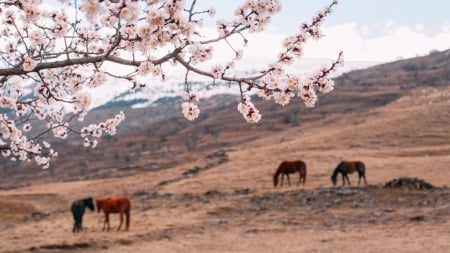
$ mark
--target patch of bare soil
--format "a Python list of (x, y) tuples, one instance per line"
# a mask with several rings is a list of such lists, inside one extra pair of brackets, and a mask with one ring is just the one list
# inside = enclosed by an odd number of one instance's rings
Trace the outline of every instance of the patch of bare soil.
[(426, 189), (433, 189), (436, 187), (431, 184), (421, 179), (415, 178), (401, 177), (392, 180), (386, 183), (384, 187), (387, 188), (392, 188), (413, 189), (419, 189), (417, 190)]

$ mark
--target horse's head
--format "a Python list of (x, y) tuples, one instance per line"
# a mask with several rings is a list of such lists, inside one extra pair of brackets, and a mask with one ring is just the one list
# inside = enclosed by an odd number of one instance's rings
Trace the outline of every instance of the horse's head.
[(94, 211), (95, 210), (94, 203), (92, 198), (88, 198), (87, 200), (86, 198), (86, 204), (85, 202), (86, 207), (87, 207), (92, 211)]
[(274, 174), (273, 177), (273, 181), (274, 187), (276, 187), (278, 183), (278, 174)]

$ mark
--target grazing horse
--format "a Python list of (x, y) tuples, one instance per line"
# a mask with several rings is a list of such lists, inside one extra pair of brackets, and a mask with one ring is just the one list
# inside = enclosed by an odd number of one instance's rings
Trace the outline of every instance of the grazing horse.
[(357, 171), (358, 173), (359, 178), (358, 185), (360, 185), (361, 178), (363, 178), (365, 186), (367, 183), (365, 175), (365, 166), (363, 162), (357, 161), (342, 161), (337, 166), (332, 174), (331, 179), (333, 186), (336, 186), (338, 173), (342, 173), (343, 186), (345, 186), (345, 181), (347, 180), (349, 186), (351, 185), (348, 176), (348, 174)]
[(74, 220), (73, 233), (74, 233), (82, 231), (82, 219), (85, 211), (85, 207), (87, 207), (92, 211), (94, 211), (94, 206), (93, 199), (91, 197), (79, 200), (73, 202), (71, 206), (71, 211), (73, 215)]
[(96, 201), (98, 214), (102, 210), (104, 211), (105, 218), (102, 231), (104, 231), (106, 228), (108, 232), (110, 228), (109, 215), (111, 213), (120, 213), (120, 223), (117, 229), (118, 232), (121, 228), (123, 221), (123, 217), (125, 213), (126, 219), (126, 225), (125, 230), (128, 230), (130, 221), (130, 212), (131, 204), (129, 199), (125, 197), (116, 197), (118, 198), (113, 198), (97, 199)]
[(298, 171), (299, 175), (299, 180), (297, 185), (299, 185), (301, 181), (304, 186), (306, 179), (306, 165), (303, 161), (299, 160), (295, 161), (284, 161), (280, 164), (275, 173), (273, 176), (273, 180), (274, 186), (275, 188), (278, 184), (278, 180), (280, 173), (281, 175), (281, 179), (280, 188), (283, 184), (283, 179), (285, 174), (287, 177), (288, 183), (290, 186), (290, 181), (289, 174), (297, 173)]

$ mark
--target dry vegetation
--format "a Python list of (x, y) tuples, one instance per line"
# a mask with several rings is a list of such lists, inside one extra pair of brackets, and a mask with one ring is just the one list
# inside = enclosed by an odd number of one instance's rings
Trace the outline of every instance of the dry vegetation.
[[(0, 252), (375, 252), (447, 252), (450, 247), (450, 193), (446, 185), (450, 185), (450, 88), (449, 77), (448, 54), (444, 52), (426, 57), (397, 62), (347, 74), (337, 79), (338, 91), (323, 98), (315, 110), (310, 111), (295, 104), (282, 108), (260, 103), (265, 118), (260, 125), (246, 125), (235, 110), (235, 104), (224, 105), (220, 97), (214, 98), (202, 117), (191, 126), (178, 116), (159, 122), (142, 123), (121, 134), (120, 139), (107, 139), (89, 154), (66, 143), (68, 158), (59, 160), (51, 171), (40, 172), (35, 168), (24, 166), (15, 169), (9, 162), (4, 165), (0, 195)], [(122, 195), (132, 198), (132, 216), (130, 232), (101, 232), (103, 218), (101, 214), (87, 212), (84, 221), (85, 232), (72, 235), (72, 220), (69, 210), (71, 201), (88, 196), (99, 197)], [(330, 174), (341, 159), (357, 159), (365, 162), (369, 187), (331, 187)], [(294, 186), (273, 189), (271, 177), (280, 160), (302, 159), (307, 163), (308, 171), (306, 186)], [(140, 119), (150, 111), (129, 112), (128, 121)], [(111, 216), (111, 225), (118, 226), (118, 216)], [(357, 183), (357, 175), (349, 175), (353, 184)], [(425, 183), (433, 184), (433, 188), (425, 187)], [(298, 177), (290, 177), (295, 184)]]

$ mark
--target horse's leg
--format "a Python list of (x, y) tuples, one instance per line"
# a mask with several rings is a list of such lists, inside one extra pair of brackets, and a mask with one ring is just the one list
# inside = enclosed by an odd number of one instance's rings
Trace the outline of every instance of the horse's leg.
[(289, 174), (286, 174), (286, 175), (288, 182), (289, 187), (291, 185), (290, 180)]
[(82, 221), (83, 215), (81, 215), (79, 221), (79, 231), (82, 231), (83, 230), (82, 225)]
[(76, 232), (77, 224), (77, 218), (75, 212), (72, 211), (74, 221), (73, 230), (72, 230), (74, 234)]
[(299, 186), (302, 178), (302, 174), (299, 170), (299, 180), (297, 186)]
[(351, 186), (351, 184), (347, 173), (345, 176), (347, 180), (349, 186)]
[(367, 186), (367, 183), (365, 173), (365, 169), (364, 166), (361, 174), (363, 178), (365, 186)]
[(130, 208), (131, 207), (127, 208), (125, 212), (126, 218), (126, 226), (125, 230), (128, 231), (130, 220)]
[(284, 174), (281, 174), (281, 178), (280, 187), (282, 187), (284, 178)]
[(83, 230), (82, 226), (82, 222), (84, 213), (84, 209), (83, 207), (81, 214), (80, 212), (79, 223), (79, 230), (82, 231)]
[(122, 225), (123, 221), (123, 211), (120, 211), (120, 221), (117, 231), (119, 231)]
[(109, 213), (107, 213), (106, 216), (107, 227), (107, 231), (111, 230), (110, 229), (110, 226)]
[(342, 173), (343, 186), (345, 186), (345, 173)]
[(105, 211), (105, 218), (103, 227), (102, 231), (106, 230), (109, 231), (109, 213), (106, 213)]
[(103, 226), (102, 230), (103, 232), (106, 228), (106, 223), (107, 217), (106, 219), (106, 214), (105, 212), (105, 217)]

